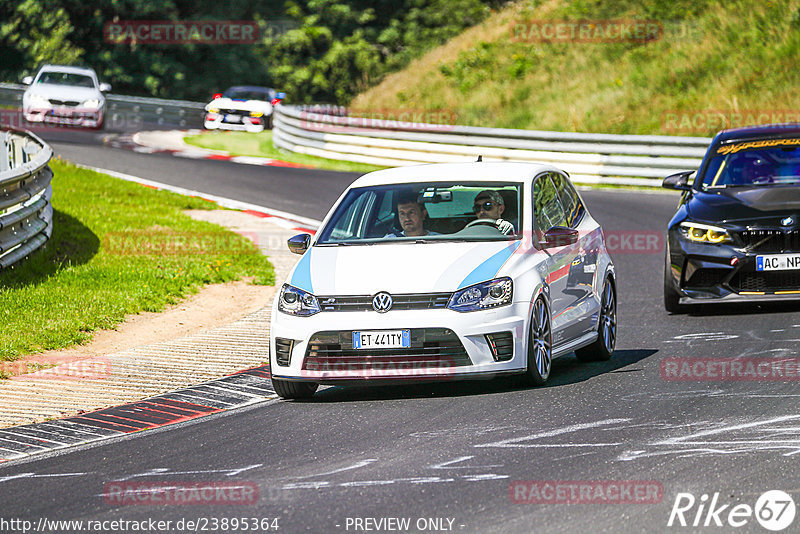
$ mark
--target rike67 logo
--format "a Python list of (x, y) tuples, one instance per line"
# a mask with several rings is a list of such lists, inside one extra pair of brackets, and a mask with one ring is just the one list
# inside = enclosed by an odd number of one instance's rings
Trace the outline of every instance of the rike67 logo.
[(753, 518), (764, 528), (770, 531), (782, 531), (789, 527), (795, 519), (796, 507), (793, 498), (786, 492), (779, 490), (770, 490), (759, 496), (754, 506), (744, 503), (734, 504), (723, 500), (718, 491), (711, 496), (704, 494), (698, 499), (692, 493), (677, 493), (667, 524), (668, 527), (715, 527), (738, 528), (750, 524)]

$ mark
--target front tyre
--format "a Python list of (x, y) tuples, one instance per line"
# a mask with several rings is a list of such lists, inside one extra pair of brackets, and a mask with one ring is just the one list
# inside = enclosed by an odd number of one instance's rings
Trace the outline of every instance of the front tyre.
[(607, 278), (604, 284), (601, 300), (600, 314), (598, 324), (598, 335), (596, 340), (591, 344), (575, 351), (576, 357), (581, 361), (604, 361), (609, 360), (614, 351), (615, 347), (617, 330), (617, 305), (615, 288), (611, 278)]
[(272, 378), (272, 384), (275, 391), (281, 398), (288, 399), (304, 399), (311, 398), (318, 388), (318, 384), (314, 383), (289, 381), (280, 379)]
[(549, 311), (543, 299), (539, 297), (534, 304), (529, 333), (527, 356), (527, 368), (525, 374), (526, 381), (533, 385), (539, 386), (545, 384), (549, 376), (552, 362), (552, 341), (550, 316)]
[(664, 287), (663, 291), (664, 299), (664, 306), (666, 311), (673, 314), (678, 314), (686, 311), (685, 306), (680, 304), (680, 294), (674, 289), (670, 273), (670, 265), (668, 254), (665, 260), (664, 281)]

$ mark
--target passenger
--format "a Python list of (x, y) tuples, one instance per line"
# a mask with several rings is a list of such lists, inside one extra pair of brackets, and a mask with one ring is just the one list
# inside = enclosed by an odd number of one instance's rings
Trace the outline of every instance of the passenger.
[(383, 237), (417, 237), (431, 235), (439, 235), (438, 233), (429, 231), (424, 228), (424, 223), (428, 215), (427, 211), (423, 204), (417, 202), (417, 194), (413, 192), (404, 192), (400, 194), (398, 201), (398, 216), (402, 231), (396, 231), (388, 234)]
[(473, 210), (476, 215), (477, 219), (489, 219), (494, 221), (499, 231), (507, 236), (515, 231), (513, 224), (508, 221), (502, 219), (501, 217), (505, 209), (504, 201), (500, 193), (494, 190), (483, 190), (475, 197)]

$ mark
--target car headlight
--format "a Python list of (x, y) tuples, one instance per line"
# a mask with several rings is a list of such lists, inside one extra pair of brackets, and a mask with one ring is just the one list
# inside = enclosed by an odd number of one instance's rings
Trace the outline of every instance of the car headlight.
[(679, 226), (679, 230), (682, 236), (689, 241), (717, 244), (731, 241), (731, 238), (726, 229), (720, 227), (698, 223), (690, 222), (682, 222)]
[(259, 111), (251, 111), (249, 115), (251, 116), (249, 117), (261, 117), (263, 116), (263, 112)]
[(512, 300), (513, 290), (513, 284), (511, 278), (504, 277), (473, 285), (455, 292), (450, 299), (448, 304), (448, 308), (459, 312), (468, 312), (488, 309), (510, 304)]
[(82, 104), (82, 107), (94, 109), (96, 109), (100, 107), (100, 100), (98, 99), (87, 99), (89, 100), (85, 100)]
[(209, 108), (206, 110), (210, 113), (218, 114), (219, 113), (219, 109), (217, 108)]
[(311, 316), (321, 311), (316, 297), (310, 293), (290, 285), (284, 283), (279, 297), (278, 310), (284, 313), (297, 316)]
[(48, 99), (40, 95), (36, 94), (31, 94), (29, 97), (29, 104), (35, 106), (50, 106), (50, 103)]

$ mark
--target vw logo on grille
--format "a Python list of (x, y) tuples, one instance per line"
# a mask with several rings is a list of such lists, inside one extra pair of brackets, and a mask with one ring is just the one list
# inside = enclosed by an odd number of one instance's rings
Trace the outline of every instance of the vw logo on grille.
[(781, 220), (781, 224), (784, 226), (788, 226), (792, 225), (795, 221), (792, 215)]
[(393, 300), (390, 294), (386, 292), (380, 292), (373, 297), (372, 301), (372, 305), (374, 310), (380, 313), (384, 313), (390, 310), (393, 304)]

